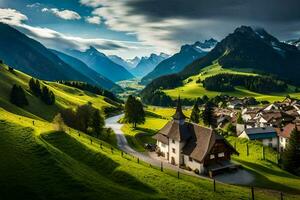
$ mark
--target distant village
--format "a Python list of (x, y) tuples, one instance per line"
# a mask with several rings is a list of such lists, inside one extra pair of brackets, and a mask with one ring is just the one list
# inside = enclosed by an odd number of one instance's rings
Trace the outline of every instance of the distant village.
[(276, 102), (262, 106), (251, 106), (247, 105), (246, 98), (242, 99), (234, 98), (228, 101), (226, 108), (214, 108), (214, 114), (216, 119), (217, 127), (221, 128), (228, 123), (232, 123), (236, 128), (236, 136), (242, 138), (253, 140), (261, 141), (264, 146), (268, 146), (273, 148), (280, 152), (284, 151), (289, 140), (291, 132), (295, 129), (300, 130), (300, 100), (289, 98), (291, 97), (287, 97), (281, 102)]

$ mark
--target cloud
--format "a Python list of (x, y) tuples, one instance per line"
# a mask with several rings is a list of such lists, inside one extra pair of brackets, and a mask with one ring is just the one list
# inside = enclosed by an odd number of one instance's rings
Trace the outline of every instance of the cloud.
[(28, 20), (27, 16), (14, 9), (6, 9), (0, 8), (0, 22), (1, 22), (12, 25), (19, 25), (23, 23), (21, 22)]
[(89, 16), (91, 17), (87, 17), (85, 18), (86, 22), (91, 23), (89, 24), (94, 24), (98, 25), (101, 24), (101, 17), (97, 16)]
[(60, 10), (56, 8), (50, 8), (52, 9), (44, 8), (40, 11), (44, 12), (48, 12), (51, 13), (60, 18), (66, 20), (77, 20), (81, 19), (81, 17), (77, 12), (69, 10)]
[(300, 19), (300, 14), (299, 10), (300, 4), (300, 0), (287, 0), (283, 3), (282, 0), (254, 0), (250, 1), (234, 0), (174, 0), (170, 1), (156, 0), (125, 0), (121, 1), (101, 0), (80, 0), (80, 4), (93, 8), (92, 14), (101, 17), (108, 28), (117, 31), (123, 31), (131, 34), (135, 34), (138, 40), (155, 47), (158, 52), (162, 49), (168, 53), (172, 53), (183, 43), (189, 43), (214, 37), (218, 39), (221, 39), (234, 30), (237, 26), (244, 25), (262, 26), (283, 39), (294, 36), (299, 31)]
[(29, 4), (25, 6), (28, 8), (37, 8), (41, 6), (41, 4), (37, 2), (38, 3)]
[[(140, 49), (144, 49), (147, 53), (151, 52), (151, 47), (148, 46), (140, 42), (121, 41), (117, 40), (113, 40), (98, 38), (88, 38), (76, 37), (64, 34), (49, 28), (41, 27), (36, 27), (28, 25), (25, 23), (28, 19), (27, 16), (14, 9), (0, 9), (0, 22), (2, 22), (13, 26), (30, 37), (39, 41), (49, 48), (52, 48), (60, 50), (71, 49), (77, 49), (83, 51), (92, 46), (107, 54), (116, 54), (116, 51), (118, 51), (120, 55), (130, 56), (131, 57), (137, 54), (141, 53)], [(128, 54), (129, 51), (133, 54)]]

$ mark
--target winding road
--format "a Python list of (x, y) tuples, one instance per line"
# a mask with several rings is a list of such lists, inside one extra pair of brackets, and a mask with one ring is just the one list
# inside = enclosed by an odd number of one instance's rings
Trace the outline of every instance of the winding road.
[[(144, 153), (138, 152), (131, 148), (128, 143), (126, 138), (122, 130), (121, 131), (122, 126), (123, 125), (117, 122), (123, 117), (123, 114), (106, 119), (105, 121), (106, 123), (106, 127), (110, 128), (115, 132), (117, 140), (117, 144), (120, 149), (125, 152), (131, 155), (140, 159), (141, 160), (154, 166), (160, 167), (162, 162), (163, 163), (163, 167), (169, 169), (173, 170), (178, 171), (181, 173), (205, 179), (211, 179), (207, 177), (195, 174), (195, 173), (185, 170), (182, 169), (177, 166), (172, 165), (165, 160), (161, 158), (155, 158), (151, 157), (148, 153)], [(244, 170), (240, 170), (235, 173), (234, 173), (219, 175), (215, 177), (214, 178), (218, 181), (231, 184), (236, 184), (247, 185), (251, 183), (254, 179), (253, 175), (248, 172)]]

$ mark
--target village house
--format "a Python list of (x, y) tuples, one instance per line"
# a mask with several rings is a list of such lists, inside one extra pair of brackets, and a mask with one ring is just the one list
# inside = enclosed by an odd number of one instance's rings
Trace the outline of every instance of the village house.
[(277, 131), (278, 136), (279, 140), (279, 151), (282, 152), (286, 149), (287, 145), (291, 135), (292, 131), (296, 129), (296, 130), (300, 131), (300, 123), (295, 123), (297, 124), (291, 123), (285, 126), (286, 127), (276, 129)]
[(244, 130), (239, 136), (239, 138), (245, 138), (250, 140), (261, 141), (264, 146), (268, 146), (274, 148), (274, 149), (278, 149), (278, 140), (277, 133), (274, 127), (259, 127), (255, 128), (249, 128)]
[(220, 170), (236, 166), (230, 163), (232, 153), (233, 154), (238, 154), (236, 150), (221, 136), (216, 133), (213, 129), (208, 128), (192, 123), (186, 121), (186, 116), (183, 114), (181, 106), (180, 99), (178, 99), (178, 103), (175, 114), (173, 116), (173, 120), (167, 123), (153, 138), (157, 140), (157, 150), (158, 154), (165, 158), (170, 164), (188, 168), (196, 172), (202, 174), (212, 170)]

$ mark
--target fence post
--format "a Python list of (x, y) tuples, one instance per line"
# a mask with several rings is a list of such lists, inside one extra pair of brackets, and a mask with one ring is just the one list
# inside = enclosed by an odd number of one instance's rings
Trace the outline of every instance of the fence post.
[(103, 149), (102, 144), (101, 142), (100, 144), (100, 148)]
[(161, 162), (161, 171), (163, 171), (163, 162)]
[(121, 155), (123, 158), (123, 151), (121, 151)]
[(178, 171), (177, 177), (179, 180), (180, 176), (180, 172)]
[(137, 158), (137, 162), (139, 163), (139, 158)]
[(113, 155), (113, 148), (111, 146), (111, 152)]
[(262, 147), (262, 157), (264, 161), (265, 159), (265, 149), (263, 145)]
[(251, 187), (251, 196), (252, 198), (250, 199), (255, 200), (254, 193), (254, 187)]
[(216, 183), (214, 178), (213, 180), (213, 189), (215, 193), (216, 191)]
[(247, 156), (249, 156), (249, 147), (247, 142), (246, 146), (247, 150)]
[(284, 193), (280, 192), (280, 199), (283, 200), (283, 194)]

